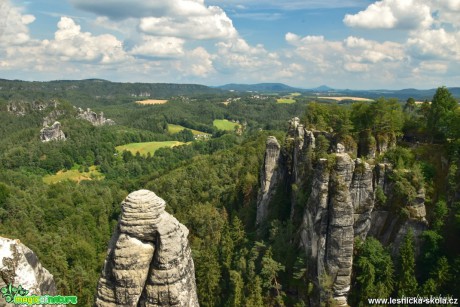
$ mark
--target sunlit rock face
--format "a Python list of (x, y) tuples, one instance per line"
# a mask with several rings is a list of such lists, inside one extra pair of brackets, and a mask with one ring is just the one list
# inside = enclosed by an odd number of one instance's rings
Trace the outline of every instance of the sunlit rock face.
[(278, 183), (280, 177), (279, 170), (280, 146), (275, 136), (269, 136), (266, 143), (266, 150), (265, 152), (263, 169), (261, 171), (261, 186), (258, 193), (257, 210), (256, 223), (258, 224), (262, 222), (266, 219), (268, 210), (268, 205)]
[(77, 118), (83, 119), (88, 121), (92, 123), (94, 126), (113, 125), (116, 123), (113, 120), (105, 118), (103, 112), (100, 112), (100, 114), (98, 114), (92, 111), (88, 108), (85, 110), (78, 108), (78, 113)]
[[(291, 222), (299, 229), (300, 245), (309, 260), (308, 271), (311, 279), (319, 290), (311, 296), (313, 305), (319, 305), (332, 290), (332, 298), (337, 306), (347, 306), (347, 300), (351, 285), (354, 243), (357, 238), (364, 240), (369, 235), (375, 237), (384, 245), (391, 245), (393, 254), (397, 251), (404, 237), (411, 229), (414, 233), (416, 248), (420, 246), (420, 235), (426, 227), (424, 198), (425, 194), (423, 189), (418, 190), (414, 203), (407, 205), (409, 217), (402, 217), (387, 204), (381, 204), (377, 198), (375, 193), (384, 194), (386, 198), (391, 200), (394, 193), (394, 184), (391, 179), (394, 171), (392, 166), (386, 163), (376, 164), (372, 159), (367, 162), (359, 158), (351, 158), (357, 153), (338, 141), (333, 133), (325, 131), (311, 131), (305, 128), (297, 117), (289, 121), (289, 127), (284, 144), (281, 148), (274, 137), (268, 137), (265, 154), (265, 163), (262, 165), (256, 224), (260, 227), (270, 214), (272, 200), (276, 199), (277, 190), (289, 191), (291, 210), (290, 214)], [(366, 138), (364, 143), (358, 145), (363, 156), (372, 158), (384, 152), (395, 143), (392, 138), (380, 138), (376, 145), (372, 139)], [(316, 156), (321, 144), (319, 138), (330, 144), (324, 159)], [(331, 284), (331, 289), (323, 289), (324, 278), (328, 278)]]
[[(36, 254), (18, 240), (13, 240), (8, 238), (0, 237), (0, 289), (10, 284), (15, 287), (21, 287), (29, 291), (27, 295), (56, 295), (56, 286), (52, 275), (41, 264)], [(18, 306), (13, 304), (7, 304), (5, 300), (0, 296), (0, 306)], [(43, 305), (34, 305), (38, 307)]]
[(108, 253), (98, 285), (95, 306), (116, 306), (199, 306), (196, 291), (194, 265), (187, 238), (188, 234), (188, 229), (165, 211), (165, 201), (149, 190), (140, 190), (130, 194), (122, 203), (122, 211), (117, 228), (109, 244)]
[(61, 125), (60, 123), (56, 121), (52, 126), (48, 127), (44, 127), (40, 132), (40, 138), (42, 142), (56, 141), (65, 140), (66, 138), (64, 133), (61, 129)]

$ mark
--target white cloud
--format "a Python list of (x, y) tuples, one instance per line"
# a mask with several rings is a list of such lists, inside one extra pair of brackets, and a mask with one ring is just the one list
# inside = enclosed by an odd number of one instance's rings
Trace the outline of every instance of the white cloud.
[(442, 28), (438, 29), (435, 29), (419, 31), (412, 33), (412, 37), (409, 38), (407, 43), (410, 53), (415, 57), (427, 59), (439, 59), (455, 61), (460, 61), (460, 31), (456, 32), (449, 32)]
[(233, 25), (232, 21), (220, 7), (216, 6), (206, 6), (203, 0), (152, 0), (148, 1), (140, 0), (123, 1), (119, 0), (107, 0), (103, 1), (83, 0), (70, 0), (77, 7), (106, 17), (115, 20), (131, 18), (135, 18), (139, 20), (138, 28), (141, 32), (155, 36), (164, 36), (197, 39), (219, 39), (235, 37), (237, 32)]
[(325, 83), (330, 84), (336, 82), (343, 83), (358, 82), (353, 86), (354, 88), (370, 81), (385, 84), (389, 84), (398, 78), (402, 69), (407, 69), (407, 58), (404, 52), (404, 46), (400, 44), (388, 41), (386, 42), (380, 42), (351, 36), (341, 41), (328, 40), (323, 36), (309, 36), (301, 37), (292, 33), (287, 33), (285, 36), (286, 41), (295, 48), (291, 51), (286, 52), (288, 59), (282, 62), (288, 62), (295, 63), (302, 67), (302, 71), (298, 71), (293, 74), (294, 78), (302, 77), (307, 80), (319, 79), (318, 84)]
[(211, 74), (216, 72), (213, 65), (213, 59), (216, 57), (209, 53), (202, 47), (198, 47), (188, 52), (187, 52), (185, 57), (180, 63), (177, 67), (183, 74), (187, 76), (188, 75), (203, 78), (207, 77)]
[(196, 39), (206, 39), (229, 38), (237, 36), (237, 32), (230, 18), (228, 18), (224, 11), (218, 7), (212, 6), (207, 8), (200, 14), (190, 14), (190, 12), (182, 8), (182, 14), (164, 17), (145, 17), (140, 20), (139, 29), (145, 33), (158, 36), (171, 36)]
[(354, 27), (372, 29), (382, 28), (383, 29), (392, 29), (394, 28), (405, 29), (428, 28), (433, 22), (432, 13), (430, 7), (425, 1), (415, 0), (382, 0), (369, 5), (366, 9), (353, 15), (347, 14), (343, 20), (347, 26)]
[(58, 29), (55, 34), (55, 39), (50, 41), (45, 39), (42, 43), (46, 52), (51, 55), (57, 56), (64, 61), (76, 61), (91, 62), (103, 64), (109, 64), (126, 60), (127, 56), (123, 49), (122, 42), (112, 35), (106, 34), (95, 36), (88, 32), (81, 32), (81, 27), (74, 22), (74, 20), (68, 17), (62, 17), (58, 24)]
[(140, 45), (135, 45), (130, 52), (131, 54), (139, 56), (153, 57), (166, 58), (173, 58), (185, 55), (184, 54), (184, 46), (185, 40), (174, 37), (156, 37), (147, 35), (143, 35), (143, 40)]
[(281, 1), (277, 0), (210, 0), (206, 3), (227, 7), (244, 8), (253, 7), (267, 9), (295, 10), (304, 9), (334, 8), (357, 7), (364, 5), (367, 2), (364, 0), (330, 0), (326, 1), (322, 0), (285, 0)]
[(440, 73), (442, 74), (447, 72), (448, 68), (448, 63), (437, 61), (422, 61), (413, 71), (414, 74), (419, 74), (426, 73), (424, 74)]
[(12, 6), (9, 0), (3, 0), (0, 4), (0, 46), (22, 45), (30, 41), (29, 29), (28, 29), (27, 25), (33, 23), (36, 18), (32, 15), (23, 15), (19, 7)]

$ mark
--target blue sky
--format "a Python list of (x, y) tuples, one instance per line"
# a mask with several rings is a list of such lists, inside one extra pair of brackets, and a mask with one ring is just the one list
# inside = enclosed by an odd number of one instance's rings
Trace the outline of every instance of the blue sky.
[(271, 0), (129, 0), (29, 0), (0, 0), (0, 78), (46, 81), (46, 80), (100, 78), (113, 81), (194, 83), (209, 84), (279, 82), (306, 88), (325, 84), (337, 88), (365, 89), (432, 88), (443, 85), (460, 87), (460, 0), (344, 0), (340, 1), (300, 0), (275, 1)]

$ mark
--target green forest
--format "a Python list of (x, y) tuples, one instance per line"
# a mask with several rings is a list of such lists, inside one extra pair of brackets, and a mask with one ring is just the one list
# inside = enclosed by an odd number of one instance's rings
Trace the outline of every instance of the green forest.
[[(361, 145), (390, 143), (395, 145), (375, 157), (376, 162), (386, 161), (394, 166), (395, 191), (390, 199), (381, 191), (375, 192), (377, 201), (402, 216), (408, 215), (407, 205), (413, 201), (420, 187), (426, 191), (425, 204), (427, 212), (428, 227), (422, 234), (417, 248), (411, 231), (404, 239), (397, 254), (392, 254), (389, 247), (370, 236), (365, 240), (356, 239), (349, 304), (353, 306), (367, 306), (369, 297), (431, 296), (436, 295), (460, 297), (460, 246), (456, 244), (460, 229), (460, 105), (446, 87), (439, 87), (431, 100), (420, 103), (409, 97), (404, 101), (384, 96), (371, 102), (324, 103), (310, 96), (296, 95), (293, 103), (277, 103), (278, 96), (230, 92), (194, 85), (152, 84), (112, 84), (101, 80), (38, 82), (0, 81), (0, 236), (18, 239), (36, 253), (42, 263), (53, 275), (60, 295), (78, 295), (79, 306), (92, 306), (108, 243), (118, 220), (121, 202), (130, 192), (141, 189), (152, 190), (167, 202), (166, 210), (190, 230), (189, 238), (194, 264), (200, 306), (310, 306), (315, 287), (309, 276), (306, 256), (299, 246), (299, 220), (291, 217), (288, 196), (291, 186), (279, 190), (270, 205), (272, 209), (267, 221), (259, 227), (255, 226), (257, 199), (267, 137), (273, 135), (284, 144), (289, 119), (297, 116), (307, 129), (327, 132), (349, 148), (356, 148), (356, 157), (366, 158), (370, 147)], [(57, 109), (66, 141), (41, 142), (39, 137), (44, 117)], [(118, 151), (115, 147), (131, 143), (177, 141), (187, 143), (181, 146), (158, 148), (153, 155)], [(78, 117), (76, 107), (90, 108), (115, 121), (115, 125), (97, 127)], [(90, 174), (90, 170), (97, 170), (98, 175), (78, 181), (70, 180), (47, 182), (43, 179), (59, 172), (73, 171)], [(331, 145), (327, 139), (318, 139), (313, 161), (330, 158)], [(144, 92), (154, 93), (150, 98), (169, 100), (161, 105), (140, 105), (135, 103)], [(241, 129), (220, 130), (213, 124), (216, 119), (240, 124)], [(198, 130), (211, 135), (209, 139), (195, 139), (192, 130)], [(175, 134), (168, 130), (168, 124), (186, 127)], [(334, 306), (334, 301), (323, 301), (324, 306)], [(305, 202), (297, 201), (302, 210)], [(325, 278), (323, 288), (329, 288)]]

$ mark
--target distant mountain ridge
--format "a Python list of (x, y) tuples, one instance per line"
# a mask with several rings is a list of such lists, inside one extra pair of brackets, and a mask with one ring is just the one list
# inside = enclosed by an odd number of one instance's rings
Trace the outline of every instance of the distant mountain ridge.
[[(326, 85), (321, 85), (314, 88), (304, 88), (294, 87), (281, 83), (238, 84), (234, 83), (220, 86), (209, 86), (197, 84), (157, 83), (139, 83), (115, 82), (94, 78), (95, 79), (76, 80), (34, 81), (28, 81), (0, 79), (0, 97), (6, 98), (25, 91), (30, 94), (39, 93), (44, 99), (48, 95), (53, 98), (67, 98), (76, 92), (85, 93), (88, 99), (113, 99), (117, 97), (138, 97), (142, 99), (152, 98), (159, 99), (166, 99), (173, 96), (186, 95), (221, 94), (230, 91), (245, 93), (250, 92), (278, 94), (287, 94), (298, 92), (308, 95), (317, 96), (354, 96), (373, 99), (382, 97), (406, 100), (411, 97), (417, 100), (431, 100), (437, 88), (423, 90), (412, 88), (397, 90), (378, 89), (374, 90), (335, 89)], [(460, 99), (460, 87), (448, 88), (455, 98)]]
[(221, 90), (203, 85), (195, 84), (159, 83), (139, 83), (113, 82), (101, 79), (71, 80), (59, 80), (42, 82), (36, 81), (32, 81), (10, 80), (0, 79), (0, 97), (4, 95), (9, 95), (26, 91), (30, 93), (36, 92), (47, 93), (53, 97), (61, 97), (65, 98), (75, 92), (84, 92), (88, 97), (109, 98), (119, 96), (141, 97), (145, 98), (149, 97), (157, 99), (168, 98), (180, 95), (211, 94), (221, 93)]
[[(422, 90), (411, 88), (396, 90), (379, 89), (375, 90), (362, 90), (340, 89), (335, 89), (326, 85), (322, 85), (314, 88), (302, 88), (294, 87), (281, 83), (261, 83), (257, 84), (228, 84), (216, 87), (220, 89), (242, 92), (276, 93), (284, 94), (285, 93), (298, 92), (315, 95), (325, 93), (332, 96), (356, 96), (375, 99), (381, 97), (404, 99), (411, 97), (417, 100), (431, 100), (436, 91), (436, 88)], [(449, 90), (453, 95), (455, 97), (460, 98), (460, 87), (450, 87)]]
[(235, 84), (231, 83), (233, 84), (228, 84), (216, 87), (225, 90), (244, 92), (277, 92), (275, 93), (282, 92), (289, 92), (303, 90), (305, 89), (301, 89), (289, 86), (282, 83), (270, 83), (248, 84)]

